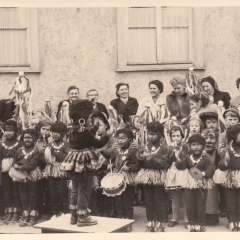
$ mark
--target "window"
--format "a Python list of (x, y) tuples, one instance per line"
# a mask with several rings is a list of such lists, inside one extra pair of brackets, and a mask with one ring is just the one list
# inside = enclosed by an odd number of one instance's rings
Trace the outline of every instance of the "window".
[(37, 9), (29, 8), (0, 8), (0, 53), (0, 72), (16, 72), (20, 71), (33, 72), (39, 72), (39, 60), (38, 37), (38, 28), (37, 13)]
[(204, 69), (203, 58), (202, 16), (202, 8), (178, 7), (130, 7), (128, 8), (117, 8), (117, 30), (118, 52), (118, 67), (117, 71), (168, 70), (187, 69), (192, 66), (196, 69)]

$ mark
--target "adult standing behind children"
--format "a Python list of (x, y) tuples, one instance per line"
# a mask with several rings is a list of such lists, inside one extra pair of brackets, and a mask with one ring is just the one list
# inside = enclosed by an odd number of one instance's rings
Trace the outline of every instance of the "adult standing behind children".
[(230, 100), (231, 98), (228, 92), (225, 92), (219, 91), (217, 83), (211, 76), (209, 76), (202, 79), (201, 80), (201, 85), (203, 89), (208, 95), (211, 103), (219, 104), (219, 101), (222, 101), (225, 108), (226, 109), (228, 109), (230, 105)]
[(58, 108), (56, 116), (56, 120), (59, 121), (64, 122), (67, 126), (70, 122), (71, 124), (71, 121), (69, 117), (69, 105), (75, 100), (79, 99), (79, 89), (75, 86), (70, 86), (67, 91), (68, 97), (68, 99), (60, 102), (58, 106)]
[(99, 95), (97, 90), (96, 89), (92, 89), (87, 92), (87, 98), (93, 105), (93, 109), (94, 111), (103, 112), (107, 117), (108, 119), (109, 117), (109, 115), (105, 105), (101, 103), (98, 102), (98, 99)]
[(111, 101), (110, 103), (115, 110), (116, 110), (119, 117), (123, 117), (122, 118), (125, 123), (130, 123), (130, 121), (129, 116), (134, 115), (136, 115), (138, 108), (138, 103), (137, 99), (133, 98), (129, 96), (129, 85), (126, 83), (118, 83), (116, 86), (116, 92), (117, 98)]
[(173, 116), (174, 116), (180, 121), (184, 118), (188, 117), (190, 113), (190, 109), (189, 96), (187, 92), (186, 91), (186, 81), (184, 78), (180, 77), (175, 77), (171, 79), (170, 84), (172, 85), (173, 89), (173, 90), (166, 98), (166, 104), (170, 113), (171, 118)]

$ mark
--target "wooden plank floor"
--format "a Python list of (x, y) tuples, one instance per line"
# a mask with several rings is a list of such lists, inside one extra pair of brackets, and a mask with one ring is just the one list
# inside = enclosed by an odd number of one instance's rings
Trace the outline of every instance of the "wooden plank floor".
[(58, 218), (40, 223), (34, 226), (34, 228), (42, 229), (42, 233), (57, 232), (62, 233), (66, 232), (77, 233), (105, 233), (116, 232), (124, 228), (130, 224), (131, 224), (135, 221), (134, 220), (124, 219), (111, 218), (101, 217), (92, 217), (98, 221), (97, 225), (82, 227), (77, 227), (77, 225), (71, 225), (70, 223), (70, 219), (71, 215), (70, 214), (66, 214)]

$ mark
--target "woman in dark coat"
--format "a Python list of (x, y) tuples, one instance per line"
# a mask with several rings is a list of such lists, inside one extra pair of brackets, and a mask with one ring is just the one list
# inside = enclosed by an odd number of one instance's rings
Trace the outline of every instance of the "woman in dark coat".
[(117, 112), (118, 116), (121, 116), (123, 120), (125, 123), (129, 123), (130, 121), (129, 116), (134, 115), (136, 115), (138, 108), (138, 104), (139, 106), (137, 99), (133, 98), (129, 96), (129, 85), (125, 83), (118, 83), (116, 86), (116, 94), (118, 98), (111, 101), (111, 103), (110, 103), (112, 106)]
[(218, 87), (216, 81), (210, 76), (201, 79), (201, 85), (203, 89), (208, 95), (210, 99), (210, 102), (212, 102), (218, 105), (219, 105), (219, 101), (222, 101), (225, 108), (226, 109), (228, 109), (230, 105), (230, 100), (231, 98), (228, 92), (223, 92), (218, 90)]

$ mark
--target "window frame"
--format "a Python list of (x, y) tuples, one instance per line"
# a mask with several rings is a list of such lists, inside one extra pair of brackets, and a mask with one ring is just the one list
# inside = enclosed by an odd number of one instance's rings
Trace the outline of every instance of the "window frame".
[(28, 56), (29, 66), (10, 66), (12, 65), (6, 66), (0, 66), (0, 72), (5, 73), (13, 73), (21, 71), (28, 72), (40, 73), (39, 56), (39, 50), (38, 29), (38, 12), (37, 8), (26, 8), (27, 12), (27, 44)]
[[(190, 37), (192, 41), (191, 51), (192, 59), (191, 63), (163, 63), (163, 62), (156, 64), (143, 64), (129, 65), (127, 57), (128, 53), (127, 51), (128, 45), (128, 18), (127, 20), (128, 12), (128, 7), (122, 7), (120, 8), (116, 8), (117, 22), (117, 67), (116, 72), (133, 71), (143, 71), (180, 70), (187, 70), (191, 67), (198, 70), (203, 70), (205, 69), (203, 57), (203, 8), (199, 7), (190, 8), (192, 12), (192, 24), (191, 22), (192, 33)], [(161, 7), (156, 7), (156, 19), (160, 16), (158, 11), (161, 11)], [(159, 56), (159, 46), (157, 46), (157, 60), (159, 60), (161, 56)], [(158, 41), (161, 36), (158, 30), (157, 37)], [(160, 20), (156, 22), (160, 25)], [(158, 43), (158, 45), (162, 43)]]

